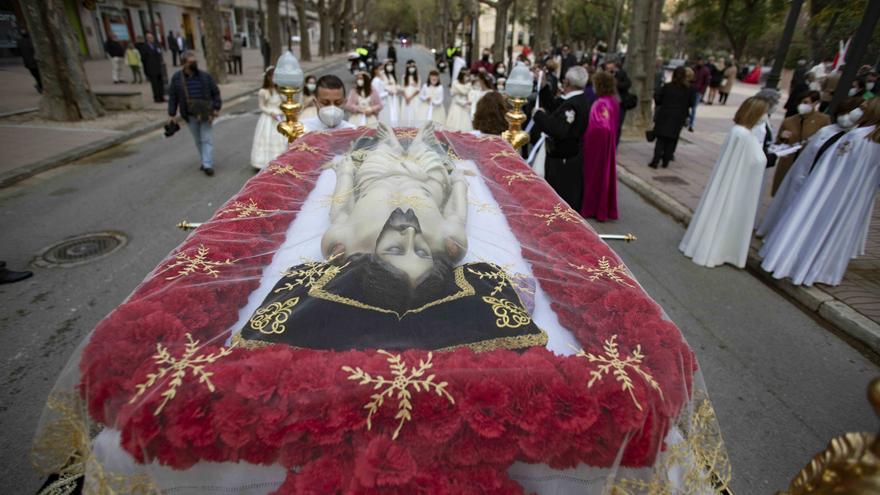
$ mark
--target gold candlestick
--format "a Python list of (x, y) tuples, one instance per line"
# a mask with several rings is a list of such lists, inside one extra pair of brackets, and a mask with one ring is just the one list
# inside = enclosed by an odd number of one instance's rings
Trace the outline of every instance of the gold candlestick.
[(283, 135), (288, 138), (288, 142), (292, 143), (305, 133), (303, 124), (297, 120), (302, 105), (296, 101), (296, 94), (301, 90), (298, 88), (280, 86), (279, 91), (285, 98), (280, 107), (285, 116), (286, 120), (277, 124), (277, 130)]
[(529, 141), (529, 134), (522, 130), (522, 125), (526, 119), (526, 115), (521, 111), (521, 107), (528, 101), (524, 98), (510, 97), (508, 99), (513, 107), (505, 116), (510, 128), (502, 133), (502, 138), (509, 142), (514, 149), (518, 149)]

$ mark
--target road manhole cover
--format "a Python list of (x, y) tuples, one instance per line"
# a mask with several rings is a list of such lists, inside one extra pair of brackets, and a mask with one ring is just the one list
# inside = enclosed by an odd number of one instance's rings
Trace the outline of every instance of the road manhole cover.
[(656, 176), (652, 179), (662, 183), (680, 185), (688, 185), (689, 183), (677, 176)]
[(40, 252), (33, 263), (43, 266), (76, 266), (102, 258), (114, 252), (127, 244), (127, 239), (121, 232), (107, 232), (91, 233), (69, 238), (57, 244), (47, 247)]

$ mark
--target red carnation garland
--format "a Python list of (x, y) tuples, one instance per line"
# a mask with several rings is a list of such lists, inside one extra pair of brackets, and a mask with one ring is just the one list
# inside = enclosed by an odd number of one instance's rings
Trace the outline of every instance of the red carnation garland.
[[(638, 345), (643, 356), (640, 366), (658, 382), (663, 398), (633, 373), (632, 397), (611, 375), (587, 388), (596, 365), (579, 356), (560, 357), (542, 348), (519, 353), (500, 350), (476, 354), (467, 349), (433, 354), (433, 373), (447, 383), (455, 405), (432, 393), (413, 394), (411, 418), (395, 441), (389, 440), (398, 424), (396, 402), (389, 399), (372, 418), (372, 429), (367, 431), (365, 407), (372, 390), (348, 379), (343, 367), (358, 367), (374, 375), (390, 376), (386, 356), (374, 352), (294, 350), (283, 345), (254, 350), (237, 348), (210, 366), (214, 392), (188, 375), (157, 416), (154, 412), (164, 399), (159, 392), (168, 381), (155, 383), (155, 389), (129, 405), (138, 384), (157, 370), (156, 343), (167, 345), (170, 355), (182, 356), (187, 333), (198, 343), (198, 354), (217, 353), (262, 274), (331, 154), (368, 130), (310, 134), (251, 181), (149, 276), (130, 298), (99, 324), (81, 359), (81, 390), (93, 419), (121, 430), (123, 447), (142, 463), (152, 460), (183, 470), (199, 461), (241, 461), (301, 468), (290, 475), (278, 492), (305, 493), (521, 493), (505, 472), (516, 460), (567, 468), (581, 463), (611, 467), (621, 445), (628, 439), (622, 463), (629, 466), (650, 466), (660, 447), (668, 425), (688, 398), (696, 362), (677, 329), (643, 291), (605, 280), (591, 282), (570, 265), (594, 265), (601, 256), (618, 262), (614, 253), (581, 223), (558, 219), (550, 224), (534, 214), (551, 211), (561, 200), (514, 155), (506, 143), (459, 133), (443, 133), (460, 157), (475, 160), (517, 237), (531, 242), (522, 249), (561, 323), (573, 332), (586, 351), (599, 355), (606, 341), (616, 334), (621, 356), (630, 356)], [(216, 278), (198, 272), (169, 281), (176, 254), (195, 252), (205, 247), (211, 261), (232, 260)], [(252, 201), (270, 214), (240, 219), (223, 212), (236, 202)], [(399, 353), (409, 367), (427, 358), (424, 350)], [(510, 180), (517, 173), (532, 180)]]

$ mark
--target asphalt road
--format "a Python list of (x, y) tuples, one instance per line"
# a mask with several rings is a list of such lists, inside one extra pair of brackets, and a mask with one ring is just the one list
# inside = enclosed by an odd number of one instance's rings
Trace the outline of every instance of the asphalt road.
[[(47, 395), (61, 370), (96, 323), (119, 304), (161, 259), (186, 237), (173, 226), (180, 220), (205, 220), (253, 174), (248, 163), (257, 102), (252, 99), (228, 111), (215, 128), (215, 176), (209, 179), (198, 171), (198, 157), (187, 131), (167, 140), (155, 134), (0, 190), (0, 257), (14, 268), (29, 266), (40, 249), (77, 234), (106, 231), (123, 232), (129, 244), (110, 256), (73, 268), (34, 268), (33, 279), (0, 288), (0, 384), (1, 472), (5, 487), (17, 493), (33, 493), (43, 480), (31, 469), (27, 454)], [(743, 271), (725, 267), (710, 270), (695, 266), (676, 251), (684, 229), (624, 187), (620, 192), (622, 221), (598, 226), (600, 230), (617, 233), (634, 232), (640, 237), (636, 244), (613, 244), (641, 283), (679, 325), (697, 354), (733, 460), (736, 494), (771, 493), (780, 488), (832, 437), (845, 431), (875, 431), (877, 422), (865, 398), (865, 386), (878, 372), (877, 366), (777, 293)], [(398, 50), (399, 60), (418, 58), (422, 74), (431, 61), (429, 53)], [(350, 85), (352, 78), (341, 64), (332, 69)]]

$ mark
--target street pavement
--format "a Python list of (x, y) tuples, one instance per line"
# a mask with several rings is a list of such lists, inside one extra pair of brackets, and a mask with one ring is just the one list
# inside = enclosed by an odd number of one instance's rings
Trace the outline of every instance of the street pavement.
[[(254, 98), (226, 111), (214, 129), (216, 175), (210, 179), (199, 172), (196, 151), (187, 130), (166, 140), (155, 133), (0, 190), (0, 228), (4, 233), (0, 256), (12, 269), (27, 267), (41, 249), (75, 234), (115, 230), (127, 235), (128, 245), (107, 257), (74, 268), (33, 268), (35, 277), (17, 284), (0, 286), (0, 335), (5, 343), (0, 352), (0, 427), (4, 433), (0, 472), (6, 487), (15, 487), (16, 493), (33, 493), (43, 480), (31, 468), (27, 454), (45, 401), (57, 376), (96, 323), (120, 303), (150, 271), (187, 236), (173, 226), (181, 220), (199, 221), (207, 218), (254, 174), (249, 165), (250, 146), (256, 121)], [(622, 220), (596, 227), (610, 233), (634, 232), (640, 239), (633, 244), (613, 244), (636, 277), (679, 326), (698, 356), (733, 461), (735, 493), (745, 494), (771, 493), (786, 486), (789, 479), (832, 437), (846, 431), (875, 431), (877, 421), (865, 398), (866, 385), (878, 372), (877, 365), (767, 286), (744, 271), (726, 267), (709, 270), (698, 267), (679, 254), (676, 248), (684, 228), (624, 187), (620, 192)], [(399, 59), (417, 58), (422, 74), (432, 62), (425, 51), (398, 50)], [(353, 79), (339, 63), (331, 69), (350, 85)]]

